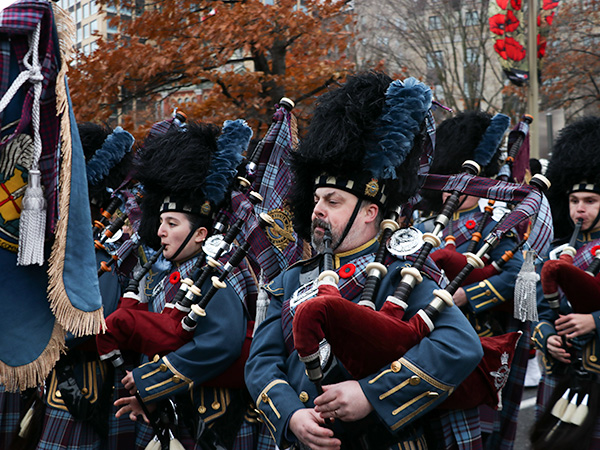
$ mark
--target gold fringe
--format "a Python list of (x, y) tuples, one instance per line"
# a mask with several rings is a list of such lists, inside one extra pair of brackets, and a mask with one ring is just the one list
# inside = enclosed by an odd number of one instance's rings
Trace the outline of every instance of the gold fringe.
[(42, 385), (62, 353), (66, 351), (65, 340), (66, 333), (58, 321), (55, 321), (54, 327), (49, 342), (44, 350), (37, 359), (25, 365), (16, 367), (10, 366), (0, 360), (0, 384), (5, 386), (6, 390), (10, 392), (22, 391), (28, 388), (33, 388)]
[(49, 275), (48, 294), (51, 309), (60, 324), (68, 331), (77, 336), (95, 334), (106, 329), (102, 307), (94, 311), (86, 312), (73, 307), (67, 294), (63, 281), (64, 258), (66, 250), (66, 239), (69, 214), (72, 160), (71, 124), (70, 120), (66, 87), (66, 76), (73, 53), (73, 39), (75, 35), (75, 25), (70, 15), (56, 4), (53, 4), (61, 56), (61, 67), (56, 79), (56, 95), (57, 115), (60, 119), (61, 161), (59, 184), (59, 217), (56, 228), (55, 237), (49, 262), (48, 277)]

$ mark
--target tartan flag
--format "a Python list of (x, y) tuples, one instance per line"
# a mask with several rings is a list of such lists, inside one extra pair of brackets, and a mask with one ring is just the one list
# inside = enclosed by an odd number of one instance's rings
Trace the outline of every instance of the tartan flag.
[[(275, 225), (264, 231), (260, 228), (255, 215), (250, 215), (243, 230), (244, 239), (252, 244), (250, 255), (254, 266), (263, 273), (265, 281), (270, 281), (283, 270), (301, 258), (303, 251), (303, 241), (299, 239), (293, 228), (291, 213), (286, 201), (292, 181), (288, 160), (291, 153), (298, 144), (296, 119), (293, 114), (282, 105), (278, 105), (273, 117), (273, 121), (265, 136), (257, 146), (253, 156), (260, 155), (255, 172), (250, 174), (254, 176), (252, 187), (265, 199), (262, 203), (254, 207), (256, 214), (267, 213), (274, 219)], [(233, 201), (234, 212), (245, 200), (245, 196), (234, 192)]]

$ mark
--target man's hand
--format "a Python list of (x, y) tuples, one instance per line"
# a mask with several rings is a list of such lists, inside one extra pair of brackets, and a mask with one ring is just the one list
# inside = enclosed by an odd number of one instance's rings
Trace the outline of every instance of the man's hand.
[(334, 437), (333, 431), (323, 426), (325, 422), (317, 412), (313, 409), (301, 409), (292, 414), (289, 423), (289, 428), (298, 439), (313, 450), (337, 450), (341, 448), (341, 441)]
[(562, 339), (559, 335), (552, 335), (547, 338), (546, 344), (548, 351), (553, 358), (563, 363), (570, 364), (570, 354), (564, 349)]
[(331, 418), (338, 419), (348, 422), (357, 421), (367, 416), (373, 409), (363, 392), (358, 382), (354, 380), (323, 386), (324, 393), (315, 399), (315, 411), (319, 413), (323, 419)]
[(593, 316), (590, 314), (577, 314), (573, 313), (565, 316), (561, 315), (555, 322), (555, 328), (560, 336), (564, 336), (569, 339), (587, 334), (592, 332), (597, 328)]
[(121, 381), (124, 386), (129, 392), (131, 395), (135, 394), (137, 390), (132, 372), (131, 371), (127, 371), (126, 375)]
[(146, 423), (150, 423), (149, 420), (144, 413), (142, 408), (135, 396), (131, 396), (117, 399), (114, 403), (115, 406), (120, 407), (115, 415), (117, 419), (118, 418), (123, 415), (129, 413), (129, 418), (133, 421), (137, 421), (137, 416), (142, 416)]
[(453, 296), (453, 299), (456, 306), (460, 308), (461, 307), (467, 304), (467, 299), (466, 294), (463, 288), (461, 287), (460, 289), (459, 287)]

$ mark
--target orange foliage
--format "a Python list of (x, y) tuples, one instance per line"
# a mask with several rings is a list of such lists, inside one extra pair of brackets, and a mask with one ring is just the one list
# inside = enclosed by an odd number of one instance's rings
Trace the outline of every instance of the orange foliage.
[[(238, 117), (245, 118), (260, 137), (270, 123), (274, 105), (283, 95), (298, 101), (295, 113), (301, 119), (308, 115), (315, 95), (353, 69), (353, 64), (345, 55), (346, 46), (352, 36), (349, 30), (354, 17), (343, 1), (298, 0), (279, 0), (271, 5), (255, 0), (217, 2), (205, 0), (158, 0), (130, 20), (111, 19), (120, 32), (111, 40), (101, 40), (96, 51), (87, 57), (80, 54), (78, 63), (70, 72), (70, 85), (77, 120), (113, 121), (118, 114), (122, 123), (140, 137), (153, 122), (166, 118), (162, 112), (157, 112), (157, 101), (161, 99), (171, 108), (177, 106), (177, 91), (201, 89), (201, 98), (179, 106), (191, 118), (220, 124), (223, 120)], [(105, 0), (104, 6), (135, 9), (134, 2), (123, 0)]]
[(547, 43), (545, 63), (542, 69), (542, 99), (544, 108), (565, 108), (568, 119), (581, 114), (600, 114), (600, 87), (598, 83), (600, 71), (600, 54), (598, 50), (600, 43), (600, 0), (588, 0), (580, 2), (561, 2), (557, 13), (554, 18)]

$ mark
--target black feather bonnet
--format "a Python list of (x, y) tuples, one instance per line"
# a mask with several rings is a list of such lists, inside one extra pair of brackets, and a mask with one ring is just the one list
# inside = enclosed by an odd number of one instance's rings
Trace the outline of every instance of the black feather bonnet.
[(560, 238), (567, 237), (572, 233), (573, 225), (569, 213), (568, 196), (574, 192), (592, 192), (600, 195), (600, 117), (585, 117), (574, 122), (561, 130), (552, 150), (552, 156), (545, 174), (552, 184), (547, 195), (551, 207), (555, 230), (555, 235)]
[(118, 188), (130, 171), (133, 157), (131, 150), (135, 140), (133, 136), (122, 128), (118, 127), (113, 130), (103, 125), (87, 122), (77, 124), (86, 162), (86, 172), (88, 183), (88, 188), (90, 200), (99, 207), (103, 207), (111, 196), (111, 192)]
[(378, 204), (383, 210), (395, 208), (408, 200), (419, 189), (418, 170), (425, 132), (425, 119), (431, 107), (432, 97), (430, 89), (412, 77), (404, 81), (393, 81), (386, 73), (368, 72), (349, 77), (344, 85), (323, 95), (319, 99), (306, 137), (302, 140), (298, 151), (293, 154), (291, 164), (294, 175), (294, 182), (289, 199), (293, 209), (296, 230), (303, 238), (310, 238), (310, 220), (313, 207), (313, 194), (316, 188), (323, 186), (331, 186), (350, 192), (358, 197)]
[(143, 184), (142, 216), (139, 232), (141, 238), (149, 245), (156, 246), (158, 239), (156, 235), (159, 226), (160, 214), (169, 211), (182, 212), (210, 222), (225, 198), (238, 167), (243, 159), (242, 153), (246, 150), (253, 132), (245, 121), (239, 119), (234, 121), (226, 121), (221, 131), (214, 125), (189, 121), (186, 128), (172, 128), (164, 134), (158, 134), (147, 140), (136, 162), (136, 177)]

